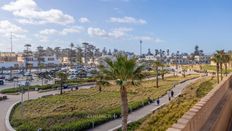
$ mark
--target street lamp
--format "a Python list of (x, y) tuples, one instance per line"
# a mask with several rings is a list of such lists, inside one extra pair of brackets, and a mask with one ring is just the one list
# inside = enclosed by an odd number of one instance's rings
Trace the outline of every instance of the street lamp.
[(142, 40), (140, 40), (140, 58), (142, 55)]

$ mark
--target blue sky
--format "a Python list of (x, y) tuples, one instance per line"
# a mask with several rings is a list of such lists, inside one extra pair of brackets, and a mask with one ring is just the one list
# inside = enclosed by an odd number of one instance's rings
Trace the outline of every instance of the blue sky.
[(68, 47), (71, 42), (78, 44), (85, 42), (89, 42), (101, 48), (105, 47), (108, 49), (116, 48), (139, 53), (139, 40), (143, 40), (143, 53), (149, 48), (153, 51), (156, 49), (169, 49), (173, 51), (179, 50), (183, 52), (191, 52), (196, 44), (207, 53), (211, 53), (218, 49), (224, 49), (229, 50), (232, 42), (232, 3), (228, 0), (0, 0), (0, 51), (10, 51), (10, 42), (9, 35), (12, 31), (14, 36), (13, 42), (14, 44), (14, 51), (23, 51), (23, 44), (30, 43), (35, 49), (38, 45), (54, 47)]

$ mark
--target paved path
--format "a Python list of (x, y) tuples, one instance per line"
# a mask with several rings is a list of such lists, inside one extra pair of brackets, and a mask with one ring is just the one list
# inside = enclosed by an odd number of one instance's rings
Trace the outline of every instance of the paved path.
[[(155, 102), (151, 104), (143, 107), (129, 114), (128, 119), (128, 123), (136, 121), (150, 114), (157, 109), (163, 105), (169, 103), (168, 96), (167, 94), (160, 98), (160, 104), (158, 107)], [(88, 130), (91, 131), (112, 131), (120, 127), (121, 127), (121, 118), (117, 119), (116, 119), (99, 126), (98, 126), (95, 128)], [(176, 85), (173, 89), (174, 93), (175, 91), (174, 96), (176, 97), (180, 95), (185, 87), (187, 87), (187, 86), (201, 78), (197, 78), (197, 79), (190, 80), (180, 84)]]
[[(3, 101), (0, 101), (0, 131), (6, 131), (5, 126), (5, 117), (7, 112), (11, 105), (12, 105), (17, 102), (21, 100), (21, 95), (7, 95), (8, 99)], [(42, 93), (39, 93), (35, 91), (30, 92), (29, 95), (30, 98), (28, 99), (36, 99), (40, 97), (53, 94), (53, 95), (55, 94), (59, 94), (60, 92), (60, 90), (55, 90), (53, 91), (46, 92)], [(88, 88), (93, 87), (93, 85), (90, 85), (86, 86), (80, 86), (79, 89), (83, 88), (84, 89)], [(28, 98), (28, 96), (27, 91), (24, 95), (24, 100), (27, 100)], [(66, 91), (67, 91), (67, 90), (63, 90)], [(69, 90), (71, 89), (67, 89)]]

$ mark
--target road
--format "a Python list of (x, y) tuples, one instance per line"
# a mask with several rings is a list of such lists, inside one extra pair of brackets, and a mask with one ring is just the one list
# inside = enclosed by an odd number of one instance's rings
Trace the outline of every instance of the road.
[[(154, 111), (156, 110), (160, 107), (165, 104), (167, 104), (171, 101), (168, 100), (168, 96), (167, 94), (160, 98), (160, 105), (156, 105), (156, 103), (153, 103), (143, 107), (133, 112), (128, 115), (128, 122), (134, 122), (150, 114)], [(89, 130), (90, 131), (112, 131), (121, 127), (121, 118), (113, 120)], [(192, 83), (196, 81), (201, 78), (197, 78), (197, 79), (190, 80), (180, 84), (176, 85), (173, 89), (173, 90), (175, 93), (174, 97), (176, 97), (180, 95), (185, 87), (187, 87)]]
[[(3, 84), (5, 85), (0, 85), (0, 91), (4, 89), (15, 87), (17, 87), (17, 82), (9, 82), (7, 81)], [(42, 85), (42, 81), (40, 80), (34, 80), (29, 84), (34, 85)], [(55, 81), (50, 81), (46, 84), (53, 84), (54, 82)]]

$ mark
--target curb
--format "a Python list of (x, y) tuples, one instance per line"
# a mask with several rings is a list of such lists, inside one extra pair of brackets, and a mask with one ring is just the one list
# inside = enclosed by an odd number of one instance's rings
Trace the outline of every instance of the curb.
[(17, 102), (12, 105), (11, 105), (6, 114), (5, 119), (5, 127), (7, 131), (17, 131), (11, 126), (10, 122), (10, 118), (11, 112), (15, 105), (16, 105), (21, 102), (19, 101)]

